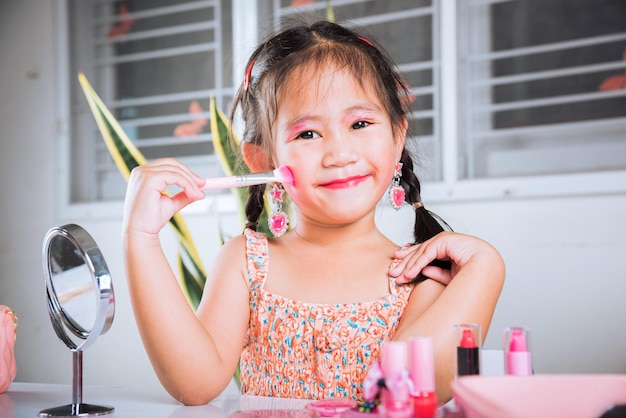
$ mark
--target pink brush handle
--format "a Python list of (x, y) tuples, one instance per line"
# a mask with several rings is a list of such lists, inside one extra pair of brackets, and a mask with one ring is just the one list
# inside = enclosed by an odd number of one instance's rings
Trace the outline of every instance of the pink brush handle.
[(235, 176), (231, 176), (205, 179), (205, 185), (201, 188), (204, 190), (209, 190), (229, 188), (242, 187), (267, 183), (272, 182), (280, 181), (274, 172), (272, 171), (267, 172), (248, 174), (243, 174)]
[(221, 189), (234, 188), (238, 186), (236, 180), (236, 176), (229, 176), (227, 177), (207, 178), (205, 184), (202, 188), (204, 190), (214, 190)]

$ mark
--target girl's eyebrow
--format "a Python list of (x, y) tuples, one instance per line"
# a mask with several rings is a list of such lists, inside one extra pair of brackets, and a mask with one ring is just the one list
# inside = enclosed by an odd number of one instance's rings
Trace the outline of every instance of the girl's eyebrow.
[(289, 137), (293, 137), (295, 135), (299, 133), (307, 127), (308, 123), (319, 119), (319, 117), (312, 116), (308, 115), (304, 115), (286, 123), (285, 128), (287, 132)]
[[(344, 110), (341, 120), (342, 123), (346, 123), (356, 116), (367, 116), (370, 114), (381, 113), (381, 108), (377, 105), (368, 103), (366, 104), (357, 104), (349, 107)], [(307, 123), (316, 122), (324, 118), (320, 115), (316, 115), (306, 114), (305, 115), (301, 115), (289, 121), (285, 124), (285, 128), (289, 135), (289, 136), (293, 136), (308, 128)]]
[(364, 105), (358, 105), (352, 106), (348, 108), (344, 111), (345, 116), (342, 120), (352, 117), (355, 114), (366, 114), (364, 115), (375, 113), (380, 113), (381, 111), (380, 107), (374, 104), (368, 104)]

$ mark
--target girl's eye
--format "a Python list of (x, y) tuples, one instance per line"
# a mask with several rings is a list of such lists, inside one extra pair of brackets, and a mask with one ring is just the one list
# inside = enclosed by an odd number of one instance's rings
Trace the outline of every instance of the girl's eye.
[(305, 132), (301, 132), (297, 137), (297, 138), (302, 139), (312, 139), (319, 138), (319, 136), (316, 132), (312, 131), (303, 131)]
[(352, 129), (361, 129), (366, 127), (370, 125), (370, 122), (364, 121), (358, 121), (352, 125)]

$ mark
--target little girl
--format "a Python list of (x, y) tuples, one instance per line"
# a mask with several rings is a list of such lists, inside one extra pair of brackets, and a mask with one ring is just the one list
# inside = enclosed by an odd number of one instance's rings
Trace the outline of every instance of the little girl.
[[(173, 158), (157, 160), (132, 171), (125, 203), (123, 233), (128, 281), (136, 319), (146, 349), (160, 381), (174, 397), (187, 405), (209, 402), (225, 388), (240, 363), (242, 394), (310, 399), (337, 397), (362, 399), (362, 383), (371, 364), (378, 358), (384, 341), (404, 340), (420, 334), (434, 337), (438, 397), (442, 401), (449, 399), (455, 346), (452, 329), (455, 323), (480, 323), (486, 335), (504, 280), (504, 264), (498, 252), (485, 241), (471, 236), (445, 231), (423, 206), (410, 155), (404, 147), (408, 124), (404, 102), (407, 94), (403, 80), (381, 48), (365, 37), (337, 24), (322, 22), (288, 29), (264, 41), (251, 56), (232, 110), (240, 109), (245, 124), (242, 151), (245, 162), (254, 173), (288, 165), (293, 170), (295, 185), (284, 184), (284, 189), (295, 206), (291, 230), (273, 239), (254, 231), (263, 206), (264, 186), (252, 186), (246, 208), (248, 220), (244, 233), (226, 243), (214, 262), (197, 313), (191, 311), (159, 243), (159, 232), (174, 213), (204, 196), (202, 179)], [(375, 207), (386, 194), (394, 206), (409, 204), (416, 210), (415, 243), (399, 248), (375, 226)], [(269, 216), (275, 228), (280, 225), (282, 189), (273, 189), (271, 195), (279, 210)], [(172, 197), (161, 193), (171, 184), (183, 190)]]

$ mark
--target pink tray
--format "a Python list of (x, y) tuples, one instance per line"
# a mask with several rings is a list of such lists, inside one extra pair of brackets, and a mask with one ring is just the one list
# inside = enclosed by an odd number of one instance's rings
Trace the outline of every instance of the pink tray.
[(617, 404), (626, 404), (626, 375), (592, 374), (548, 375), (518, 376), (465, 376), (452, 381), (455, 402), (464, 413), (466, 418), (516, 418), (541, 417), (598, 418), (610, 407)]

